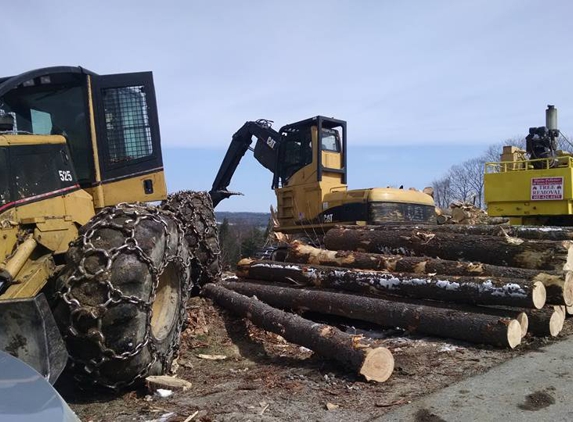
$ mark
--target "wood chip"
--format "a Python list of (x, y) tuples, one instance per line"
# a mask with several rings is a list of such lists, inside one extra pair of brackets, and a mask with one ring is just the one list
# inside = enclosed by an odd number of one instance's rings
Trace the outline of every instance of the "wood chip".
[(328, 402), (327, 404), (326, 402), (326, 409), (330, 411), (333, 410), (338, 409), (340, 407), (339, 405)]
[(201, 359), (207, 360), (211, 360), (215, 361), (219, 360), (223, 360), (227, 359), (227, 356), (223, 355), (218, 355), (202, 354), (198, 354), (197, 357)]
[(269, 408), (269, 404), (264, 402), (261, 402), (260, 404), (262, 408), (260, 412), (259, 411), (259, 416), (262, 416), (267, 409)]
[(199, 411), (194, 412), (192, 415), (191, 415), (186, 418), (183, 422), (189, 422), (193, 419), (198, 415)]
[(191, 382), (178, 378), (170, 376), (164, 375), (158, 376), (148, 376), (146, 379), (147, 386), (150, 391), (156, 391), (159, 389), (171, 390), (176, 391), (184, 391), (188, 389), (192, 386)]
[(406, 404), (411, 403), (411, 401), (402, 399), (389, 403), (376, 403), (375, 406), (378, 407), (390, 407), (398, 405)]

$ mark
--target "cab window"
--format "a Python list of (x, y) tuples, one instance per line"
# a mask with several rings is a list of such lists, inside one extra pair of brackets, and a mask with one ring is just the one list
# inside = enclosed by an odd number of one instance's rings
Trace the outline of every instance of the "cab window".
[(29, 81), (6, 93), (0, 100), (0, 112), (14, 116), (14, 130), (21, 134), (50, 135), (61, 135), (66, 137), (79, 182), (84, 183), (90, 183), (94, 180), (93, 157), (89, 127), (85, 89), (85, 75), (52, 75)]
[(334, 129), (330, 129), (322, 128), (321, 140), (322, 150), (332, 152), (340, 152), (340, 136), (338, 131)]
[(283, 153), (281, 161), (281, 168), (280, 177), (283, 184), (287, 183), (289, 178), (296, 172), (313, 161), (312, 146), (312, 142), (310, 130), (292, 132), (282, 136), (285, 138)]

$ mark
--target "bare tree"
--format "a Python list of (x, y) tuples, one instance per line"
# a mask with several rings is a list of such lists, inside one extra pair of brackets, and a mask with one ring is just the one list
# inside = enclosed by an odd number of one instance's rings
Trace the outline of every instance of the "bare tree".
[(451, 183), (449, 176), (444, 177), (433, 181), (432, 186), (434, 190), (434, 200), (437, 206), (441, 208), (447, 208), (452, 201)]
[(484, 175), (486, 159), (485, 156), (482, 156), (465, 161), (462, 165), (467, 173), (468, 177), (466, 178), (471, 192), (470, 198), (466, 198), (466, 202), (470, 202), (477, 207), (481, 208), (484, 204)]
[(496, 162), (500, 161), (500, 156), (502, 153), (504, 146), (515, 146), (521, 149), (525, 150), (525, 137), (517, 135), (504, 141), (499, 142), (495, 144), (489, 145), (483, 155), (485, 162)]

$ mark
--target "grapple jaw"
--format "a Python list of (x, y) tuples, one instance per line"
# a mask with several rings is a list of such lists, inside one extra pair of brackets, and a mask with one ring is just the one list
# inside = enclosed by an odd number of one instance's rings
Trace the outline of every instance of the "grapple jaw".
[(59, 331), (45, 296), (41, 293), (33, 298), (20, 299), (0, 300), (0, 349), (22, 360), (35, 369), (53, 384), (66, 366), (68, 355), (65, 344)]

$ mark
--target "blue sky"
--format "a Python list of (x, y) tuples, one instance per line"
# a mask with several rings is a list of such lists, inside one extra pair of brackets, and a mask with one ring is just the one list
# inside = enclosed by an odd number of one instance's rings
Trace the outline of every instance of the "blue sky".
[[(39, 67), (67, 64), (80, 65), (101, 74), (148, 70), (154, 71), (169, 189), (209, 189), (232, 135), (246, 120), (273, 119), (276, 127), (319, 114), (349, 121), (349, 184), (351, 188), (397, 185), (425, 187), (452, 165), (479, 154), (489, 144), (527, 133), (527, 127), (543, 125), (546, 104), (558, 105), (561, 130), (573, 135), (573, 108), (571, 78), (573, 67), (571, 18), (573, 3), (563, 0), (548, 2), (526, 0), (418, 1), (331, 0), (299, 1), (110, 1), (87, 2), (66, 0), (53, 2), (22, 0), (3, 5), (4, 16), (20, 17), (3, 22), (3, 44), (7, 49), (1, 70), (6, 76)], [(275, 198), (270, 188), (271, 175), (248, 155), (237, 172), (230, 188), (244, 192), (246, 196), (222, 201), (219, 210), (266, 211)]]

